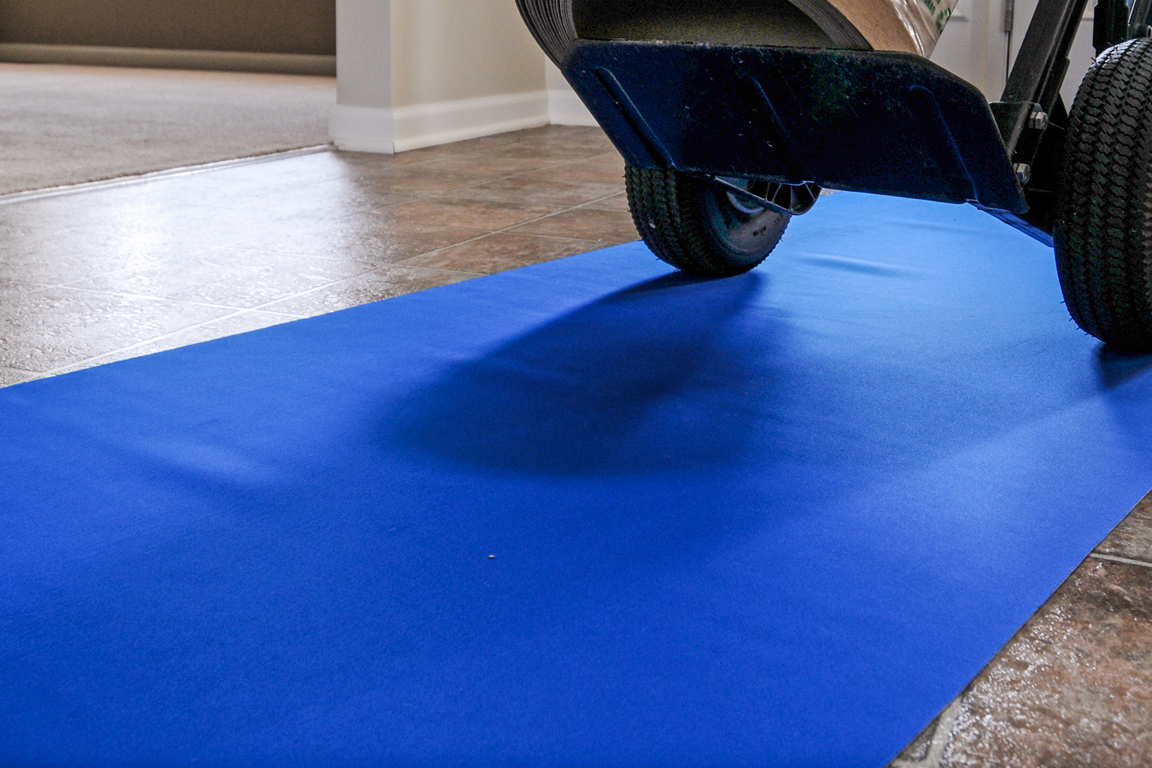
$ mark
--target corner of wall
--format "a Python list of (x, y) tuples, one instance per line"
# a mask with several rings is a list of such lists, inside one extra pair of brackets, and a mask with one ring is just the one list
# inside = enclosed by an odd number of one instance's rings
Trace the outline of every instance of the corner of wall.
[(361, 107), (335, 104), (332, 109), (329, 121), (329, 136), (336, 148), (345, 151), (393, 154), (397, 151), (395, 141), (395, 123), (392, 109), (383, 108)]
[(557, 67), (544, 56), (545, 80), (548, 96), (548, 113), (550, 123), (556, 125), (587, 126), (597, 126), (596, 121)]
[(338, 149), (349, 151), (392, 153), (545, 125), (549, 122), (551, 102), (548, 91), (531, 92), (455, 100), (391, 108), (375, 108), (334, 105), (329, 124), (330, 137)]

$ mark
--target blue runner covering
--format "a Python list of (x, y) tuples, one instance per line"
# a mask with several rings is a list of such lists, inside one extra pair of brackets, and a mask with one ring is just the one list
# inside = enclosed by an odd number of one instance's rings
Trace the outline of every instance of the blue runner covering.
[(683, 278), (634, 243), (183, 349), (0, 390), (0, 762), (9, 765), (767, 766), (881, 766), (943, 708), (1152, 484), (1152, 376), (1148, 359), (1111, 357), (1066, 318), (1049, 250), (970, 208), (838, 193), (795, 221), (775, 255), (750, 275), (712, 282)]

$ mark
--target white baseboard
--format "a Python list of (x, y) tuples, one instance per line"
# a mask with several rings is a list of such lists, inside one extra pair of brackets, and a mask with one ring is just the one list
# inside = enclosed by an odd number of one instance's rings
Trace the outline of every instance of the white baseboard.
[(230, 71), (334, 76), (336, 72), (336, 56), (293, 54), (131, 48), (102, 46), (60, 45), (13, 43), (0, 43), (0, 61), (16, 63), (42, 63), (175, 69)]
[(548, 94), (548, 111), (550, 123), (556, 125), (581, 126), (596, 126), (597, 122), (575, 92), (569, 89), (549, 89)]
[(547, 125), (549, 121), (549, 96), (546, 90), (514, 94), (466, 99), (387, 109), (334, 105), (329, 125), (331, 139), (338, 149), (349, 151), (393, 153), (516, 130)]
[(338, 149), (347, 151), (368, 152), (392, 154), (396, 152), (393, 113), (393, 109), (359, 107), (336, 104), (332, 109), (329, 122), (329, 137)]

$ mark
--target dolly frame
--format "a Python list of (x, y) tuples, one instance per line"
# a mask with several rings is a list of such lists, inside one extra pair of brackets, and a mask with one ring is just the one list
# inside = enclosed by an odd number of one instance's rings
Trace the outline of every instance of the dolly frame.
[[(967, 202), (1052, 247), (1064, 141), (1070, 115), (1059, 93), (1069, 66), (1068, 56), (1089, 0), (1039, 0), (1000, 100), (989, 103), (971, 84), (912, 54), (780, 48), (751, 48), (630, 41), (574, 41), (560, 67), (631, 166), (683, 170), (727, 189), (726, 178), (762, 176), (772, 181), (823, 186), (954, 202)], [(822, 154), (818, 146), (803, 147), (803, 139), (814, 128), (823, 132), (828, 125), (787, 124), (823, 105), (796, 99), (801, 89), (779, 81), (815, 72), (821, 90), (829, 84), (842, 89), (841, 98), (862, 93), (874, 102), (915, 104), (928, 118), (874, 108), (868, 128), (876, 136), (888, 134), (898, 120), (920, 122), (920, 135), (937, 132), (945, 137), (941, 147), (920, 147), (917, 162), (938, 166), (935, 179), (917, 178), (916, 168), (900, 168), (894, 153), (857, 162), (843, 152), (827, 158), (823, 170), (792, 161), (787, 168), (760, 153), (744, 145), (745, 167), (723, 167), (727, 158), (705, 157), (687, 147), (702, 135), (771, 135), (771, 144), (809, 160)], [(665, 101), (642, 102), (650, 84), (658, 86), (663, 70), (690, 71), (706, 59), (711, 70), (752, 68), (786, 74), (766, 78), (740, 73), (737, 78), (753, 84), (751, 94), (728, 92), (729, 104), (758, 102), (759, 115), (748, 114), (745, 126), (727, 116), (712, 115), (698, 103), (678, 115), (668, 109), (676, 94), (664, 92)], [(1098, 53), (1129, 38), (1148, 35), (1152, 0), (1097, 0), (1092, 43)], [(811, 205), (792, 209), (737, 189), (735, 193), (784, 214), (803, 214)], [(878, 179), (864, 167), (879, 160), (893, 164), (889, 180)], [(847, 137), (835, 129), (819, 139), (829, 147)], [(832, 161), (845, 170), (838, 178), (827, 170)], [(905, 148), (924, 143), (907, 132)], [(643, 75), (626, 83), (624, 75), (635, 72)], [(856, 103), (844, 113), (857, 118)], [(901, 172), (907, 181), (890, 183)], [(676, 123), (695, 123), (694, 130)]]
[(1068, 57), (1089, 0), (1039, 0), (1000, 100), (992, 103), (973, 84), (912, 53), (786, 46), (615, 39), (580, 39), (561, 2), (539, 7), (517, 0), (530, 30), (559, 67), (624, 158), (629, 205), (637, 230), (654, 254), (672, 266), (701, 278), (733, 276), (755, 268), (776, 247), (791, 217), (808, 211), (824, 188), (972, 205), (1054, 249), (1059, 280), (1069, 314), (1079, 327), (1119, 351), (1152, 353), (1152, 127), (1152, 0), (1097, 0), (1092, 41), (1098, 55), (1069, 110), (1060, 95), (1069, 66)]
[[(989, 105), (998, 127), (1008, 155), (1021, 183), (1029, 211), (1007, 218), (994, 211), (989, 212), (1026, 231), (1034, 229), (1051, 237), (1056, 211), (1057, 188), (1069, 115), (1060, 93), (1069, 65), (1068, 57), (1089, 0), (1040, 0), (1029, 25), (1000, 100)], [(1093, 47), (1098, 55), (1108, 48), (1129, 39), (1150, 35), (1149, 18), (1152, 13), (1152, 0), (1135, 0), (1130, 9), (1124, 0), (1098, 0), (1094, 10)]]

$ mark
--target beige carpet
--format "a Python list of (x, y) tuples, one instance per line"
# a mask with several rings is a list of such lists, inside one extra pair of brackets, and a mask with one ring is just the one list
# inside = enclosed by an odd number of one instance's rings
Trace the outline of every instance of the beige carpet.
[(281, 75), (0, 63), (0, 195), (164, 170), (327, 143), (327, 118), (336, 93), (335, 78)]

